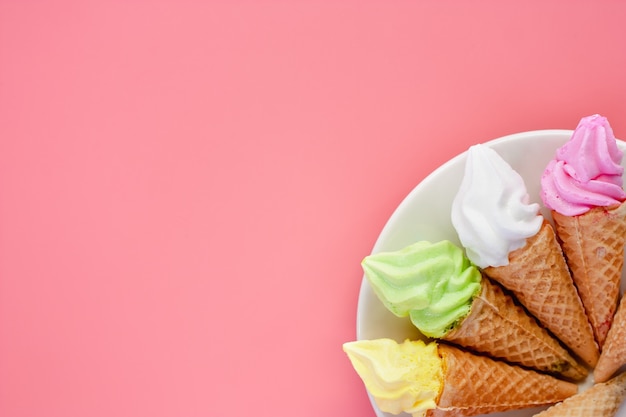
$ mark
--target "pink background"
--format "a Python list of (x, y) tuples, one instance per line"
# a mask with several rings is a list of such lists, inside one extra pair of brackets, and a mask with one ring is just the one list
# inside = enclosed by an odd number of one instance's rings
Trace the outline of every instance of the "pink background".
[(355, 339), (355, 317), (361, 277), (360, 260), (368, 254), (385, 222), (402, 198), (429, 172), (470, 145), (515, 132), (549, 128), (573, 129), (580, 117), (597, 112), (609, 117), (617, 136), (626, 138), (626, 2), (608, 1), (276, 1), (0, 1), (0, 416), (374, 416), (365, 391), (342, 351), (341, 343)]

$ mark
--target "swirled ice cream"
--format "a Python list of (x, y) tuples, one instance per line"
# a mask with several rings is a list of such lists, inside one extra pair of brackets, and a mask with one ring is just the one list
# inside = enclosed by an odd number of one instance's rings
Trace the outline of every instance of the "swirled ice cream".
[(605, 207), (618, 205), (626, 199), (626, 194), (622, 187), (622, 179), (623, 169), (621, 165), (622, 153), (618, 147), (611, 127), (606, 118), (597, 114), (582, 118), (569, 141), (557, 150), (555, 158), (549, 162), (541, 178), (541, 197), (546, 207), (566, 216), (574, 216), (582, 214), (594, 207)]
[(529, 196), (523, 178), (494, 150), (484, 145), (473, 145), (468, 151), (464, 175), (458, 192), (453, 201), (451, 211), (451, 219), (469, 259), (476, 265), (482, 267), (507, 265), (509, 261), (509, 253), (524, 246), (527, 238), (535, 235), (541, 227), (543, 219), (539, 212), (539, 204), (529, 202)]
[(465, 256), (462, 249), (448, 241), (442, 241), (435, 243), (420, 241), (398, 251), (377, 253), (366, 257), (362, 262), (365, 275), (378, 297), (388, 309), (398, 317), (409, 317), (413, 324), (425, 335), (431, 337), (441, 337), (453, 328), (455, 324), (467, 316), (473, 299), (481, 288), (481, 273)]
[(416, 416), (422, 416), (427, 410), (436, 408), (436, 401), (442, 388), (443, 382), (442, 362), (435, 343), (426, 344), (421, 341), (409, 341), (399, 344), (390, 339), (378, 339), (357, 341), (345, 343), (343, 347), (353, 366), (377, 404), (382, 411), (397, 414), (404, 412), (410, 413)]

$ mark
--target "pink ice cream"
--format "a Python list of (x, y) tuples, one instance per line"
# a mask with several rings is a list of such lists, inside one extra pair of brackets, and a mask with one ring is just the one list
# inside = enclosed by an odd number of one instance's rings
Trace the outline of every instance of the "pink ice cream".
[(622, 184), (623, 167), (621, 166), (622, 152), (618, 147), (612, 130), (606, 118), (599, 115), (583, 117), (569, 141), (556, 151), (556, 157), (549, 162), (541, 178), (541, 197), (546, 207), (566, 216), (574, 216), (582, 214), (595, 207), (601, 206), (605, 207), (618, 205), (626, 199), (626, 193), (623, 189)]

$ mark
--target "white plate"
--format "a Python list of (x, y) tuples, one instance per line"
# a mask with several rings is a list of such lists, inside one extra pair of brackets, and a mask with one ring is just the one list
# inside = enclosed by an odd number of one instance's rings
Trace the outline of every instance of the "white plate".
[[(446, 239), (461, 245), (450, 220), (450, 210), (452, 201), (458, 190), (464, 171), (466, 152), (444, 164), (434, 171), (412, 190), (396, 209), (384, 227), (375, 244), (372, 253), (397, 250), (417, 241), (426, 240), (434, 242)], [(485, 143), (494, 149), (524, 178), (531, 201), (541, 204), (539, 195), (541, 174), (550, 160), (554, 157), (556, 149), (566, 142), (571, 136), (572, 130), (542, 130), (514, 134), (490, 141)], [(401, 342), (408, 338), (422, 337), (408, 319), (400, 319), (389, 312), (377, 298), (366, 279), (363, 279), (359, 296), (357, 314), (357, 340), (383, 338), (391, 338)], [(541, 409), (530, 409), (490, 414), (489, 417), (531, 417)], [(373, 401), (371, 402), (378, 417), (391, 417), (391, 414), (381, 412)], [(622, 276), (622, 291), (626, 290), (626, 268)], [(622, 407), (616, 416), (626, 417), (626, 405)], [(581, 391), (587, 388), (591, 382), (591, 377), (580, 386)], [(618, 141), (619, 148), (626, 152), (626, 142)], [(546, 218), (551, 219), (549, 211), (542, 207), (542, 212)], [(626, 157), (623, 164), (626, 168)]]

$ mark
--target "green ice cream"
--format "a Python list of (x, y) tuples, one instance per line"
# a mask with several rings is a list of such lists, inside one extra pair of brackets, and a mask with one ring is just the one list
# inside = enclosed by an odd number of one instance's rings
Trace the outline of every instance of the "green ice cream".
[(389, 310), (398, 317), (409, 316), (413, 324), (426, 336), (437, 338), (442, 337), (467, 316), (474, 297), (480, 292), (482, 276), (478, 268), (474, 266), (464, 254), (461, 248), (448, 241), (433, 243), (421, 241), (395, 252), (383, 252), (368, 256), (362, 262), (365, 275), (378, 297)]

